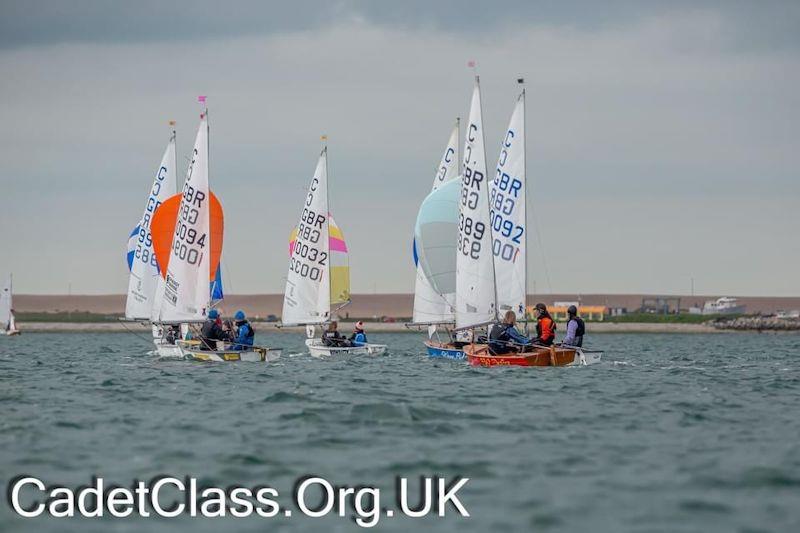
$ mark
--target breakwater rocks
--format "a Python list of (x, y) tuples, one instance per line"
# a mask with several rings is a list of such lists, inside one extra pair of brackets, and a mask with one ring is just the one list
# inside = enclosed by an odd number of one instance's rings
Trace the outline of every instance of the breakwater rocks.
[(725, 318), (715, 319), (711, 324), (714, 328), (727, 330), (770, 331), (800, 331), (800, 319), (791, 319), (779, 318), (772, 316), (745, 316), (747, 317)]

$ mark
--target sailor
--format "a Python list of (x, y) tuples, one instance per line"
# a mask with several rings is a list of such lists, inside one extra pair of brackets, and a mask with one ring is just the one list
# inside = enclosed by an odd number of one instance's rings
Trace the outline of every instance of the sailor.
[(493, 325), (489, 334), (489, 346), (490, 352), (494, 355), (498, 355), (518, 351), (516, 345), (522, 346), (529, 345), (531, 341), (517, 330), (515, 326), (516, 316), (515, 312), (508, 310), (505, 315), (503, 321)]
[(578, 311), (575, 305), (568, 306), (568, 322), (566, 335), (561, 344), (577, 347), (582, 347), (583, 341), (583, 337), (585, 333), (585, 324), (582, 318), (577, 315)]
[(331, 321), (326, 330), (322, 334), (322, 341), (325, 346), (334, 347), (345, 347), (350, 346), (350, 342), (342, 335), (338, 331), (338, 325), (337, 321)]
[(243, 350), (253, 346), (255, 333), (253, 327), (247, 319), (243, 310), (238, 310), (234, 315), (236, 330), (234, 341), (234, 350)]
[(537, 336), (531, 340), (533, 344), (548, 346), (552, 345), (555, 339), (556, 324), (550, 315), (544, 303), (537, 303), (534, 310), (536, 314), (537, 322), (536, 328)]
[(220, 324), (220, 317), (219, 312), (215, 309), (211, 309), (208, 313), (207, 318), (201, 329), (201, 339), (206, 349), (212, 350), (216, 350), (216, 341), (226, 341), (230, 340), (229, 335), (225, 333)]
[(356, 322), (353, 334), (349, 338), (349, 339), (353, 346), (362, 346), (367, 343), (367, 339), (366, 335), (364, 331), (364, 325), (362, 321)]

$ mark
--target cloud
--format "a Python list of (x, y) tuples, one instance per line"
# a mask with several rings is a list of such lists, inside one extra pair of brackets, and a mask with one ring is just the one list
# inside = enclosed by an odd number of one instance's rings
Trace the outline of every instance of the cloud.
[[(0, 218), (12, 232), (0, 232), (0, 269), (24, 273), (14, 278), (22, 292), (63, 290), (71, 280), (75, 292), (122, 292), (127, 282), (122, 252), (130, 229), (140, 215), (150, 178), (167, 138), (166, 120), (179, 120), (179, 154), (188, 152), (197, 122), (196, 94), (209, 94), (212, 126), (212, 183), (227, 210), (225, 260), (231, 292), (282, 292), (286, 265), (286, 236), (293, 225), (318, 153), (320, 133), (330, 135), (331, 204), (350, 244), (354, 291), (412, 291), (410, 235), (418, 204), (426, 194), (454, 117), (466, 113), (472, 83), (466, 59), (477, 58), (484, 88), (487, 158), (491, 166), (517, 91), (514, 80), (520, 73), (528, 80), (528, 156), (532, 199), (554, 290), (592, 292), (608, 290), (651, 291), (685, 290), (690, 273), (707, 292), (800, 293), (795, 277), (773, 266), (800, 263), (792, 215), (798, 187), (800, 105), (798, 54), (782, 46), (741, 48), (748, 36), (730, 13), (712, 9), (642, 13), (626, 23), (574, 24), (541, 18), (491, 19), (480, 29), (443, 32), (444, 7), (419, 14), (359, 11), (342, 2), (308, 28), (276, 23), (275, 30), (206, 38), (190, 32), (179, 38), (116, 38), (110, 30), (98, 36), (2, 49), (0, 62), (0, 106), (0, 186), (6, 199)], [(531, 237), (531, 277), (543, 291), (546, 277), (535, 238)], [(86, 13), (98, 25), (107, 19)]]

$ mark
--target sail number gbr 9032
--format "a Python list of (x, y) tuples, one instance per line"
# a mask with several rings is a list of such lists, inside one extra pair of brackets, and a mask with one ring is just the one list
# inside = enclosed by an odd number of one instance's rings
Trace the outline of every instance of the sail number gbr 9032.
[(483, 237), (487, 228), (483, 222), (477, 221), (465, 213), (474, 213), (478, 211), (481, 194), (481, 184), (484, 179), (484, 174), (465, 166), (461, 190), (461, 204), (459, 226), (459, 233), (457, 247), (460, 253), (477, 260), (480, 256)]
[(206, 193), (195, 189), (187, 183), (184, 188), (173, 240), (173, 256), (192, 265), (196, 265), (202, 261), (208, 233), (198, 231), (196, 227), (203, 204), (207, 199)]
[(306, 207), (303, 212), (297, 232), (297, 236), (290, 262), (290, 269), (303, 277), (316, 281), (321, 280), (322, 274), (327, 263), (328, 253), (321, 249), (325, 243), (321, 241), (323, 226), (327, 221), (327, 217)]

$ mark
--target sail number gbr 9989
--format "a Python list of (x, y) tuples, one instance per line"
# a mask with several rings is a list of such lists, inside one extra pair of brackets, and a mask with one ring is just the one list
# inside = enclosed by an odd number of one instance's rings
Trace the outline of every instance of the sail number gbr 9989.
[(326, 216), (315, 212), (305, 207), (298, 227), (296, 239), (290, 262), (290, 269), (303, 277), (316, 281), (320, 280), (328, 259), (328, 252), (321, 250), (321, 239), (323, 226), (327, 220)]
[(173, 242), (173, 256), (192, 265), (201, 263), (207, 238), (207, 233), (198, 231), (196, 227), (203, 203), (206, 199), (206, 193), (195, 189), (187, 183), (184, 189), (176, 226)]
[(459, 252), (476, 260), (480, 258), (482, 240), (487, 228), (483, 222), (473, 220), (473, 218), (465, 213), (474, 213), (478, 211), (484, 174), (465, 166), (461, 190), (461, 204), (459, 226), (459, 233), (457, 247)]

